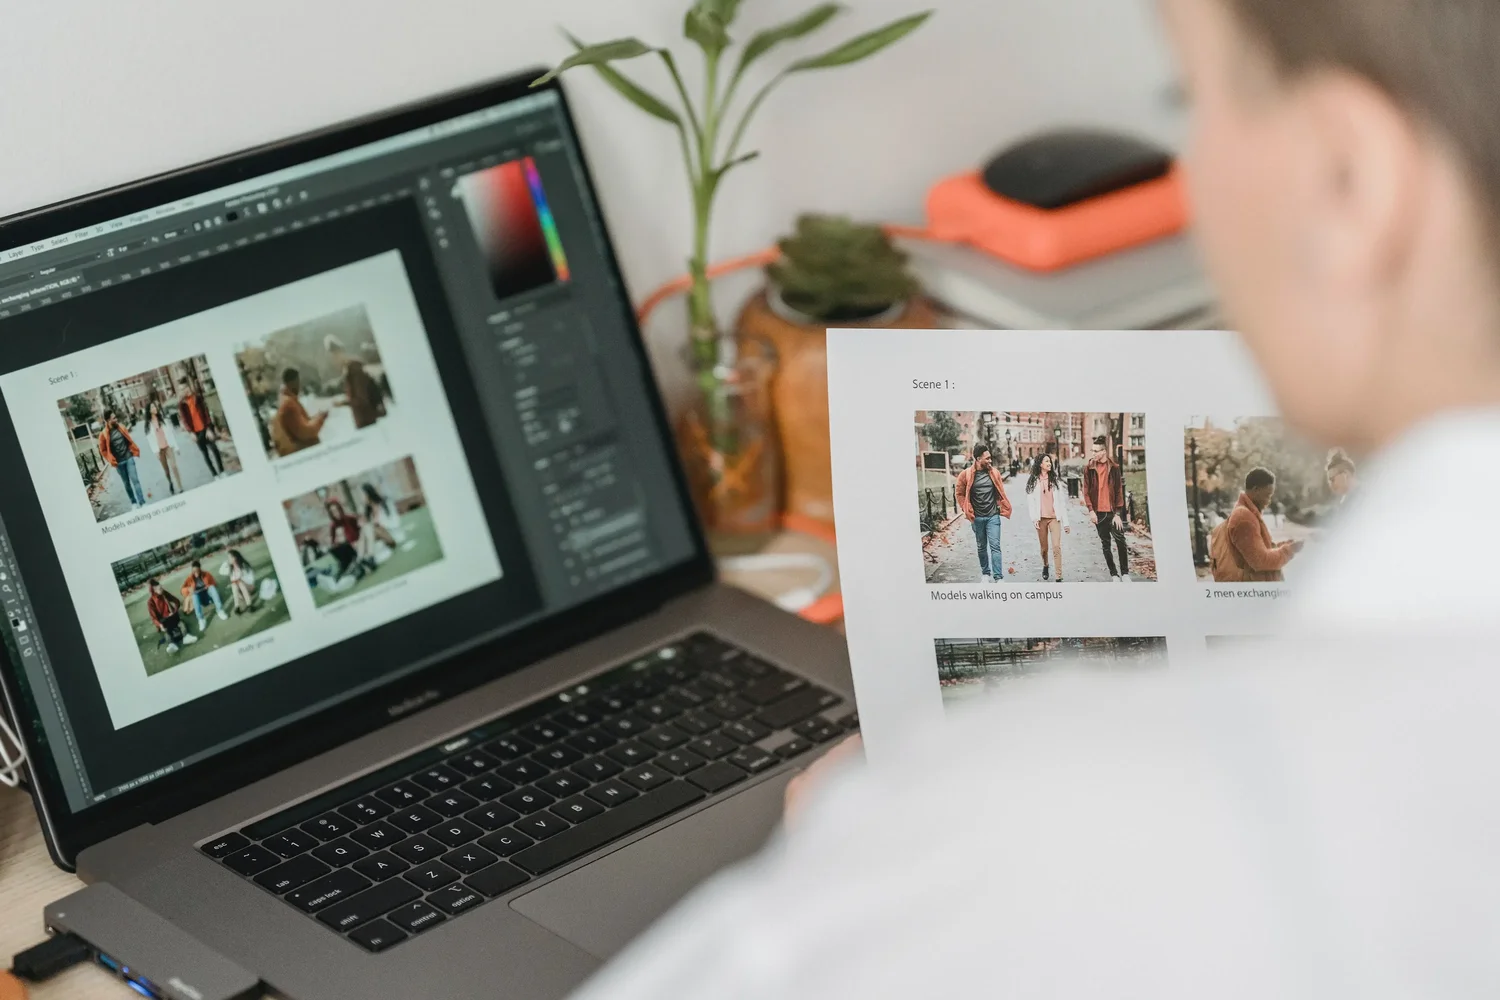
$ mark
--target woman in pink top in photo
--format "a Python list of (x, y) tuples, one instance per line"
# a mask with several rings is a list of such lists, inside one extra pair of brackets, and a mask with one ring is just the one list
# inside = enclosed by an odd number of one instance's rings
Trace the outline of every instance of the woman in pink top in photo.
[[(1048, 580), (1052, 563), (1056, 566), (1056, 582), (1063, 583), (1063, 569), (1061, 535), (1070, 531), (1066, 507), (1066, 495), (1058, 491), (1058, 483), (1051, 454), (1043, 453), (1035, 459), (1026, 487), (1029, 513), (1038, 536), (1043, 564), (1042, 581)], [(1052, 557), (1049, 564), (1049, 539)]]
[(147, 437), (157, 454), (172, 494), (182, 492), (184, 488), (176, 457), (179, 449), (175, 430), (167, 417), (157, 394), (153, 391), (147, 410), (146, 421)]

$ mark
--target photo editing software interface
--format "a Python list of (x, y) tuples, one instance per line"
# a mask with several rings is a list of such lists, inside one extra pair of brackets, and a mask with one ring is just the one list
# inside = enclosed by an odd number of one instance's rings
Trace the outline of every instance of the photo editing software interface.
[(19, 721), (38, 730), (76, 812), (479, 643), (690, 559), (694, 538), (653, 409), (647, 371), (559, 96), (543, 92), (22, 246), (0, 247), (0, 459), (11, 473), (0, 503), (0, 589), (8, 651), (21, 679)]

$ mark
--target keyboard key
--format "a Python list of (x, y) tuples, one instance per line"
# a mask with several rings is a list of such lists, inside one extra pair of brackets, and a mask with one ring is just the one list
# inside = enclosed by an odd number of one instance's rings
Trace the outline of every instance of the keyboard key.
[(340, 813), (359, 824), (371, 823), (388, 815), (393, 811), (393, 806), (373, 796), (366, 796), (339, 808)]
[(367, 856), (372, 852), (348, 838), (341, 838), (314, 849), (310, 855), (333, 867), (344, 866)]
[(572, 823), (579, 823), (592, 818), (604, 812), (604, 807), (600, 805), (580, 793), (553, 805), (550, 811)]
[(427, 901), (450, 915), (457, 915), (485, 902), (485, 896), (479, 892), (464, 885), (455, 884), (428, 895)]
[(621, 765), (605, 756), (595, 756), (580, 762), (572, 768), (573, 772), (590, 782), (596, 782), (612, 776), (618, 773), (623, 769)]
[(413, 776), (412, 780), (434, 794), (462, 784), (465, 779), (460, 773), (444, 765), (437, 765)]
[(671, 778), (670, 773), (665, 770), (654, 765), (646, 765), (623, 772), (622, 778), (629, 784), (642, 791), (649, 791), (669, 782)]
[(611, 718), (604, 723), (602, 728), (621, 739), (630, 739), (646, 731), (650, 726), (647, 722), (639, 717), (629, 713), (625, 713)]
[(517, 785), (526, 785), (544, 776), (551, 771), (549, 767), (530, 759), (512, 761), (497, 768), (495, 774)]
[(774, 676), (791, 676), (771, 665), (750, 655), (743, 655), (732, 660), (732, 667), (737, 672), (758, 680)]
[(706, 706), (709, 711), (724, 720), (730, 721), (742, 718), (750, 714), (754, 710), (754, 706), (740, 698), (731, 695), (715, 699)]
[(478, 845), (502, 857), (508, 857), (534, 843), (534, 839), (513, 829), (503, 829), (478, 840)]
[(362, 859), (351, 866), (354, 870), (377, 882), (384, 881), (407, 870), (411, 867), (408, 862), (388, 852), (381, 851)]
[(255, 877), (256, 883), (278, 894), (284, 894), (330, 872), (329, 866), (308, 855), (302, 855), (268, 870)]
[(562, 739), (573, 730), (564, 724), (556, 721), (547, 720), (521, 729), (519, 734), (524, 738), (540, 746), (547, 745)]
[(548, 812), (538, 812), (519, 821), (514, 825), (517, 830), (537, 840), (542, 840), (559, 833), (569, 825), (564, 820)]
[(519, 813), (497, 802), (483, 806), (466, 814), (465, 818), (486, 830), (498, 830), (510, 824), (520, 817)]
[(423, 805), (445, 817), (452, 817), (468, 811), (478, 806), (480, 801), (468, 795), (458, 791), (453, 791), (436, 795), (426, 801)]
[(438, 910), (424, 901), (418, 901), (391, 911), (385, 918), (407, 933), (414, 934), (420, 933), (445, 921), (446, 917)]
[(299, 829), (293, 828), (267, 839), (262, 844), (283, 858), (290, 858), (310, 850), (319, 844), (318, 839)]
[(586, 703), (586, 707), (591, 711), (605, 717), (615, 715), (628, 710), (635, 704), (636, 700), (630, 697), (624, 691), (611, 691), (602, 694)]
[(503, 761), (515, 759), (526, 755), (536, 750), (536, 745), (517, 735), (513, 734), (495, 740), (483, 747), (485, 751)]
[(676, 718), (674, 725), (683, 731), (695, 736), (702, 735), (716, 729), (721, 723), (720, 719), (705, 710), (695, 709)]
[(435, 826), (428, 831), (429, 835), (451, 848), (461, 846), (474, 840), (483, 835), (484, 831), (481, 827), (462, 818), (455, 818)]
[(430, 892), (456, 881), (459, 877), (455, 871), (438, 861), (434, 860), (414, 867), (403, 875), (404, 879), (426, 892)]
[(389, 818), (391, 823), (410, 834), (424, 830), (440, 821), (442, 817), (437, 813), (423, 806), (411, 806), (396, 812)]
[(540, 874), (568, 863), (679, 810), (703, 798), (703, 793), (685, 782), (672, 782), (664, 787), (607, 811), (604, 815), (564, 831), (558, 835), (520, 852), (513, 859), (517, 866), (534, 874)]
[(843, 729), (819, 717), (815, 717), (793, 727), (792, 731), (814, 743), (824, 743), (843, 735)]
[(406, 939), (408, 935), (385, 920), (373, 920), (349, 933), (349, 939), (372, 953), (378, 953)]
[(859, 719), (857, 711), (848, 713), (835, 720), (836, 724), (846, 730), (854, 730), (859, 728)]
[(650, 730), (641, 737), (641, 742), (660, 751), (670, 750), (686, 742), (689, 737), (684, 733), (670, 725), (660, 725)]
[(375, 793), (377, 798), (395, 808), (399, 808), (410, 805), (414, 805), (427, 797), (431, 793), (423, 787), (409, 781), (399, 781)]
[(482, 775), (490, 771), (501, 762), (480, 750), (473, 750), (467, 753), (450, 758), (445, 762), (447, 766), (463, 774), (473, 776)]
[(350, 869), (341, 869), (308, 883), (301, 888), (286, 895), (287, 901), (305, 912), (315, 912), (327, 906), (350, 897), (372, 885), (370, 880)]
[(271, 851), (258, 845), (254, 845), (243, 850), (227, 856), (223, 860), (225, 866), (245, 877), (252, 877), (280, 863), (281, 859)]
[(776, 748), (776, 752), (782, 759), (790, 759), (812, 749), (814, 745), (809, 741), (799, 737), (792, 739)]
[(745, 719), (727, 724), (720, 730), (724, 735), (741, 743), (746, 744), (755, 743), (772, 734), (771, 730), (752, 719)]
[(203, 845), (201, 850), (210, 857), (217, 860), (222, 859), (231, 854), (242, 850), (250, 845), (250, 840), (239, 833), (228, 833), (214, 841)]
[(759, 722), (773, 730), (785, 729), (841, 701), (837, 695), (812, 687), (808, 687), (763, 709), (756, 717)]
[(726, 694), (736, 692), (743, 686), (739, 679), (725, 671), (717, 670), (706, 670), (699, 674), (698, 683), (719, 694)]
[(492, 898), (503, 894), (527, 882), (529, 878), (524, 872), (510, 864), (502, 862), (494, 865), (466, 879), (465, 884), (486, 896)]
[(716, 761), (687, 776), (688, 780), (708, 792), (716, 792), (747, 778), (746, 772), (726, 761)]
[(628, 741), (608, 750), (606, 756), (625, 766), (643, 763), (651, 759), (655, 754), (651, 749), (639, 743)]
[(384, 821), (363, 828), (350, 835), (351, 840), (372, 851), (377, 851), (391, 847), (405, 839), (408, 834)]
[(531, 759), (550, 769), (567, 767), (583, 759), (586, 753), (564, 743), (560, 743), (545, 748), (533, 755)]
[(612, 779), (585, 791), (585, 795), (604, 806), (611, 807), (637, 797), (639, 793), (632, 787), (616, 779)]
[(740, 692), (741, 697), (757, 706), (767, 706), (801, 690), (808, 686), (808, 682), (804, 679), (787, 674), (767, 676), (751, 684)]
[(719, 734), (715, 733), (692, 741), (688, 745), (688, 749), (711, 760), (730, 754), (739, 748), (738, 744)]
[(430, 929), (444, 922), (446, 918), (441, 911), (421, 900), (395, 909), (384, 918), (405, 932), (414, 935)]
[(557, 798), (563, 798), (580, 791), (587, 786), (588, 782), (584, 779), (570, 772), (558, 772), (538, 781), (536, 787)]
[(501, 795), (513, 790), (517, 786), (495, 774), (489, 774), (471, 780), (460, 787), (460, 791), (473, 797), (480, 802), (484, 802), (496, 799)]
[(567, 744), (586, 754), (598, 753), (609, 748), (619, 742), (616, 738), (600, 729), (594, 728), (574, 735), (568, 738)]
[(352, 832), (357, 828), (358, 824), (336, 812), (332, 812), (302, 825), (301, 829), (311, 834), (323, 842), (333, 841)]
[(527, 787), (501, 797), (500, 802), (504, 805), (524, 815), (532, 813), (547, 807), (555, 801), (554, 797), (533, 787)]
[(715, 696), (713, 690), (699, 685), (695, 681), (672, 689), (665, 697), (687, 709), (697, 708), (705, 704)]
[(377, 885), (344, 901), (326, 908), (319, 912), (317, 919), (328, 926), (340, 931), (348, 931), (383, 915), (396, 907), (415, 901), (423, 893), (413, 885), (402, 879), (395, 879)]
[(447, 847), (431, 837), (420, 833), (395, 846), (390, 850), (393, 854), (415, 865), (435, 858), (448, 851)]
[(574, 730), (584, 729), (596, 725), (603, 717), (580, 705), (574, 705), (560, 711), (554, 716), (558, 721)]
[(754, 747), (745, 747), (726, 758), (728, 762), (753, 774), (767, 769), (779, 763), (779, 759), (769, 751)]
[(649, 721), (660, 723), (668, 721), (683, 713), (683, 708), (679, 705), (666, 698), (657, 698), (638, 707), (635, 712)]
[(706, 764), (704, 758), (686, 749), (679, 749), (663, 755), (657, 758), (654, 763), (658, 766), (676, 775), (682, 775)]
[(470, 875), (485, 868), (499, 860), (497, 856), (482, 848), (472, 844), (447, 853), (439, 861), (464, 875)]

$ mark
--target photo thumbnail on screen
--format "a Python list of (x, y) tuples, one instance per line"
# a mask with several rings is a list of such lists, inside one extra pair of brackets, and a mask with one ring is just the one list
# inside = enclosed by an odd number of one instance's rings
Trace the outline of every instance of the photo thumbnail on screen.
[(983, 638), (935, 640), (938, 681), (945, 706), (980, 697), (1005, 682), (1023, 679), (1061, 668), (1075, 667), (1121, 670), (1164, 667), (1168, 663), (1165, 637), (1083, 637), (1079, 638)]
[(392, 415), (396, 403), (366, 307), (353, 305), (274, 332), (237, 348), (236, 361), (268, 458), (275, 460), (323, 445), (341, 443)]
[(289, 621), (290, 614), (257, 516), (247, 514), (143, 551), (114, 563), (112, 568), (147, 676), (238, 643), (247, 637)]
[(1143, 413), (1063, 412), (923, 411), (915, 414), (915, 457), (919, 535), (926, 583), (1008, 584), (1155, 581), (1157, 573), (1147, 493), (1146, 418)]
[(453, 189), (453, 196), (461, 200), (487, 272), (494, 298), (501, 301), (570, 278), (569, 266), (536, 163), (530, 156), (461, 176)]
[(1274, 583), (1292, 577), (1308, 559), (1301, 554), (1307, 545), (1315, 543), (1346, 502), (1359, 491), (1358, 465), (1344, 448), (1318, 449), (1289, 430), (1280, 418), (1260, 416), (1201, 416), (1192, 418), (1184, 432), (1184, 466), (1189, 531), (1197, 577), (1219, 583)]
[(285, 513), (299, 549), (302, 567), (316, 605), (320, 607), (365, 591), (445, 558), (422, 484), (412, 459), (407, 457), (328, 484), (283, 502)]
[(198, 355), (135, 374), (58, 400), (58, 410), (97, 523), (152, 505), (241, 471), (241, 462), (221, 405), (218, 388), (205, 356)]

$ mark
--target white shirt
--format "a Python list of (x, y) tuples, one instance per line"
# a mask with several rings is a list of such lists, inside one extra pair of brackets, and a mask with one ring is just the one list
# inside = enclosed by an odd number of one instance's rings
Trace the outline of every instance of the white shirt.
[[(1370, 470), (1340, 529), (1288, 607), (1286, 644), (1246, 646), (1229, 658), (1180, 663), (1148, 676), (1063, 673), (1007, 690), (938, 735), (916, 739), (879, 770), (853, 765), (823, 789), (791, 833), (778, 836), (761, 855), (701, 888), (582, 990), (578, 1000), (797, 1000), (982, 997), (1147, 999), (1500, 997), (1500, 657), (1486, 627), (1500, 603), (1500, 540), (1486, 499), (1500, 495), (1500, 413), (1447, 417), (1413, 433)], [(1471, 518), (1446, 520), (1423, 500), (1436, 480), (1473, 498)]]

